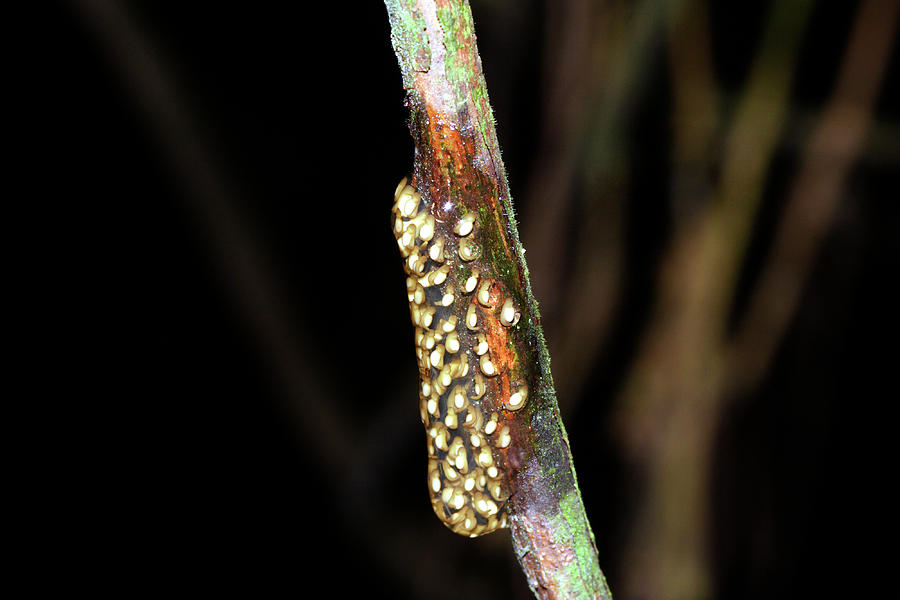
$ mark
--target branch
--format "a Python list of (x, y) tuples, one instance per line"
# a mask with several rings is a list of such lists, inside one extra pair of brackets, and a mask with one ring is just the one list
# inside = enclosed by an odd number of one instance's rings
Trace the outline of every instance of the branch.
[(712, 450), (725, 408), (723, 354), (736, 284), (763, 192), (763, 182), (789, 108), (791, 82), (803, 34), (811, 11), (812, 0), (772, 3), (758, 53), (728, 131), (715, 201), (689, 218), (681, 218), (661, 270), (657, 304), (619, 400), (618, 427), (626, 453), (632, 460), (638, 488), (633, 531), (625, 557), (624, 590), (635, 597), (704, 598), (712, 595), (708, 522), (710, 495), (709, 490)]
[(767, 371), (770, 361), (793, 315), (820, 248), (837, 213), (848, 174), (861, 151), (872, 120), (872, 112), (887, 66), (900, 12), (898, 3), (868, 0), (860, 4), (833, 95), (824, 110), (812, 135), (805, 158), (789, 193), (786, 208), (778, 227), (770, 255), (729, 349), (729, 382), (733, 389), (754, 385)]
[(386, 0), (394, 45), (406, 89), (415, 154), (412, 179), (396, 188), (394, 210), (394, 232), (403, 256), (421, 380), (421, 417), (428, 433), (428, 484), (436, 514), (454, 532), (474, 537), (510, 526), (515, 553), (537, 598), (610, 598), (578, 487), (565, 430), (561, 422), (537, 305), (531, 290), (476, 44), (471, 12), (466, 0)]

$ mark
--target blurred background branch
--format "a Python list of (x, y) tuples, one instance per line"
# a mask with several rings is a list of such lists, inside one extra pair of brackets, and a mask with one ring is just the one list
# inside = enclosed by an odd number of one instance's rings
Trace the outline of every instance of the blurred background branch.
[(798, 48), (811, 3), (773, 3), (761, 45), (744, 90), (724, 138), (721, 177), (704, 208), (674, 231), (672, 245), (662, 265), (657, 304), (648, 330), (625, 385), (619, 406), (620, 433), (628, 456), (638, 474), (641, 499), (626, 558), (626, 594), (633, 597), (707, 598), (712, 592), (707, 543), (708, 486), (713, 442), (721, 416), (721, 354), (737, 279), (762, 194), (766, 172), (787, 112), (790, 85)]
[(899, 4), (873, 0), (860, 3), (838, 74), (835, 88), (812, 133), (801, 164), (788, 192), (784, 211), (777, 227), (769, 256), (728, 349), (728, 384), (732, 390), (757, 383), (768, 370), (776, 348), (794, 313), (819, 251), (837, 213), (849, 173), (860, 153), (871, 124), (874, 105), (883, 80), (896, 32)]

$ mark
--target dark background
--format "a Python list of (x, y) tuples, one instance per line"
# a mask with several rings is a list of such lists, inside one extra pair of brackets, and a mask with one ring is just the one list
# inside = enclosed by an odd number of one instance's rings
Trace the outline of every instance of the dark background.
[[(41, 23), (39, 80), (48, 89), (35, 122), (42, 176), (32, 183), (35, 194), (61, 204), (53, 222), (68, 234), (50, 259), (67, 277), (58, 292), (73, 310), (71, 350), (58, 360), (79, 363), (76, 388), (100, 403), (65, 410), (89, 422), (77, 445), (91, 449), (84, 459), (58, 458), (75, 471), (59, 491), (63, 522), (78, 522), (65, 557), (79, 561), (77, 580), (130, 592), (151, 588), (213, 590), (282, 588), (295, 597), (478, 598), (529, 597), (505, 533), (471, 541), (452, 535), (434, 518), (427, 500), (410, 325), (403, 295), (404, 279), (389, 227), (390, 195), (413, 161), (401, 80), (390, 42), (386, 10), (379, 2), (301, 3), (132, 2), (66, 2)], [(837, 214), (765, 379), (730, 407), (717, 433), (710, 487), (710, 598), (834, 596), (876, 586), (877, 552), (866, 536), (883, 528), (881, 481), (895, 477), (896, 468), (871, 468), (896, 452), (877, 426), (895, 403), (895, 298), (884, 285), (897, 277), (898, 96), (883, 90), (873, 113), (873, 131), (854, 164)], [(670, 194), (671, 93), (664, 43), (655, 41), (622, 125), (629, 161), (621, 258), (623, 275), (597, 355), (563, 411), (601, 561), (615, 595), (628, 569), (624, 551), (632, 533), (633, 473), (613, 430), (615, 401), (648, 322), (673, 216)], [(539, 158), (549, 62), (546, 49), (553, 2), (473, 2), (478, 39), (510, 183), (523, 231), (535, 214), (529, 176)], [(764, 257), (806, 138), (801, 116), (820, 111), (831, 92), (858, 3), (816, 3), (799, 53), (787, 126), (773, 158), (736, 306), (744, 302)], [(715, 76), (726, 99), (738, 94), (754, 57), (770, 3), (713, 3), (710, 10)], [(897, 83), (897, 45), (885, 81)], [(639, 3), (610, 3), (624, 6), (626, 25)], [(525, 241), (529, 259), (545, 252)]]

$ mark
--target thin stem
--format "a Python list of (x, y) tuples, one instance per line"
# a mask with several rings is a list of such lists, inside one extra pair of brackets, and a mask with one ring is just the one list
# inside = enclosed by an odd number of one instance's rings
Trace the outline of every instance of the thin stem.
[[(566, 433), (560, 418), (547, 350), (517, 228), (477, 48), (471, 12), (466, 0), (386, 0), (394, 48), (400, 65), (410, 113), (410, 129), (416, 147), (412, 184), (440, 221), (475, 213), (482, 253), (473, 263), (490, 272), (503, 296), (512, 299), (521, 315), (515, 326), (496, 327), (487, 311), (483, 313), (491, 356), (519, 381), (528, 382), (530, 400), (523, 408), (506, 417), (512, 444), (502, 453), (508, 465), (511, 493), (508, 504), (514, 551), (537, 598), (611, 598), (598, 562), (593, 534), (588, 523), (576, 479)], [(509, 397), (510, 383), (501, 372), (498, 388)]]
[(789, 107), (791, 83), (801, 40), (812, 8), (812, 0), (773, 3), (758, 54), (726, 135), (722, 173), (715, 192), (715, 201), (695, 216), (680, 222), (661, 272), (659, 299), (648, 332), (626, 382), (619, 406), (623, 444), (642, 480), (635, 527), (626, 553), (625, 584), (628, 594), (641, 597), (708, 598), (713, 593), (707, 525), (712, 448), (725, 406), (722, 351), (726, 342), (728, 316), (763, 191), (764, 176), (776, 147)]
[(729, 379), (732, 388), (753, 385), (767, 371), (769, 363), (794, 313), (814, 261), (840, 205), (841, 193), (850, 170), (861, 151), (872, 120), (872, 111), (890, 55), (891, 44), (895, 36), (900, 4), (878, 0), (867, 0), (860, 5), (833, 95), (824, 110), (812, 135), (804, 160), (790, 191), (784, 215), (779, 224), (771, 253), (729, 350)]

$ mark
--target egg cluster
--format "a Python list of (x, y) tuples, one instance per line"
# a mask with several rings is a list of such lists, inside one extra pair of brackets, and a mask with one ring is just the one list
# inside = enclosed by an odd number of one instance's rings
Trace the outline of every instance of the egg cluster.
[(512, 381), (506, 358), (494, 356), (498, 331), (516, 326), (521, 316), (511, 297), (504, 295), (503, 286), (488, 274), (488, 268), (478, 264), (484, 250), (475, 213), (451, 206), (438, 207), (427, 201), (404, 179), (395, 190), (393, 210), (393, 231), (403, 258), (411, 319), (415, 328), (415, 345), (420, 377), (419, 393), (421, 418), (427, 432), (428, 452), (427, 481), (435, 513), (448, 528), (462, 535), (476, 537), (507, 526), (506, 502), (510, 494), (505, 455), (511, 441), (509, 418), (526, 404), (529, 389), (524, 381)]

